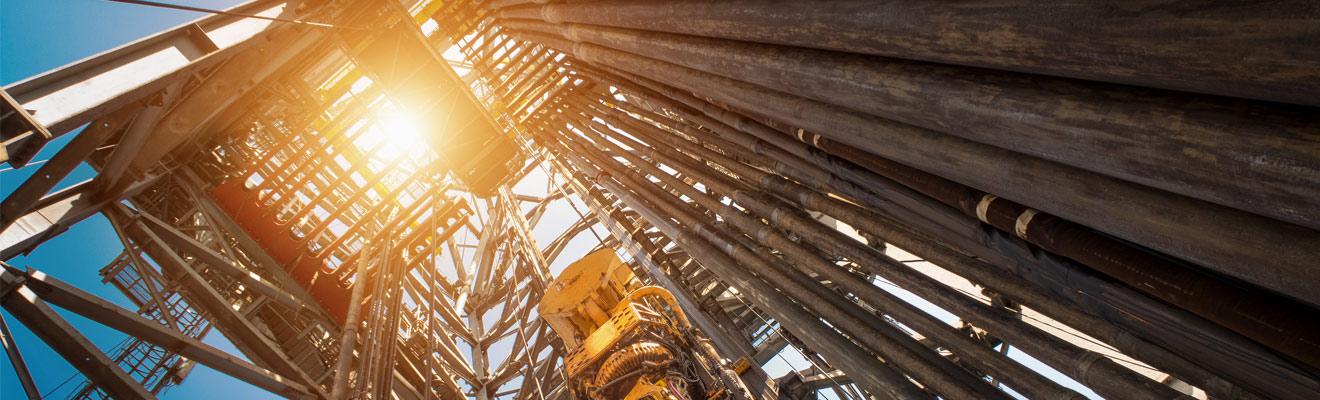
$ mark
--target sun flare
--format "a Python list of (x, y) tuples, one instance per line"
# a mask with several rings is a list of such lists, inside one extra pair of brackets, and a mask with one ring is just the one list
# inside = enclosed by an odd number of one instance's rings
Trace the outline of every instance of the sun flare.
[(397, 107), (388, 107), (375, 112), (376, 123), (366, 134), (365, 148), (376, 147), (375, 154), (383, 158), (390, 159), (401, 156), (407, 156), (414, 159), (421, 159), (428, 153), (431, 146), (427, 139), (428, 131), (431, 127), (426, 126), (417, 115)]

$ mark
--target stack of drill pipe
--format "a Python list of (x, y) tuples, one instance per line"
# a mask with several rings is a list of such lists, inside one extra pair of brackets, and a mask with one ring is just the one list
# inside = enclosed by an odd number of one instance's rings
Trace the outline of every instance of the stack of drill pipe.
[[(941, 65), (893, 66), (900, 61), (873, 62), (870, 57), (601, 27), (508, 21), (510, 26), (551, 32), (572, 41), (567, 51), (580, 59), (664, 81), (684, 89), (721, 88), (710, 95), (729, 104), (781, 117), (836, 141), (976, 187), (993, 189), (1010, 198), (1127, 239), (1315, 304), (1320, 304), (1318, 282), (1292, 279), (1309, 267), (1312, 256), (1320, 241), (1313, 228), (1320, 226), (1320, 168), (1315, 155), (1320, 116), (1298, 107)], [(1260, 271), (1252, 266), (1268, 262), (1278, 266), (1277, 271)], [(1237, 179), (1223, 179), (1224, 170), (1235, 173)], [(1043, 183), (1057, 185), (1053, 190), (1038, 190)]]
[(922, 393), (910, 384), (894, 369), (860, 349), (853, 343), (831, 329), (804, 309), (776, 293), (774, 288), (766, 283), (739, 272), (736, 261), (694, 234), (700, 228), (691, 225), (681, 226), (660, 215), (671, 215), (678, 210), (664, 202), (653, 204), (607, 175), (603, 174), (580, 155), (553, 137), (543, 137), (539, 143), (569, 162), (575, 169), (626, 203), (664, 233), (674, 239), (689, 253), (702, 260), (702, 265), (710, 269), (747, 295), (747, 299), (772, 316), (786, 329), (796, 336), (813, 338), (815, 349), (828, 357), (843, 370), (855, 373), (854, 382), (877, 396), (883, 394), (890, 398), (922, 398)]
[[(937, 292), (939, 284), (927, 281), (925, 285), (914, 284), (909, 275), (887, 275), (902, 286), (912, 288), (927, 299), (935, 298), (935, 303), (993, 327), (995, 332), (1009, 338), (1015, 343), (1023, 343), (1035, 354), (1044, 354), (1048, 363), (1061, 370), (1071, 371), (1087, 371), (1088, 368), (1081, 368), (1070, 363), (1085, 360), (1086, 365), (1092, 365), (1090, 360), (1078, 353), (1066, 354), (1081, 350), (1052, 338), (1039, 331), (995, 314), (969, 305), (961, 294), (952, 297), (949, 292)], [(1103, 368), (1090, 367), (1089, 374), (1085, 372), (1075, 375), (1078, 380), (1100, 389), (1102, 393), (1132, 395), (1154, 398), (1173, 395), (1167, 388), (1139, 376), (1107, 360), (1102, 361)], [(848, 282), (841, 276), (830, 272), (839, 272), (837, 268), (827, 269), (823, 260), (813, 260), (805, 250), (792, 251), (793, 245), (785, 239), (763, 229), (753, 228), (750, 221), (729, 206), (723, 206), (720, 215), (751, 237), (762, 238), (779, 238), (777, 243), (762, 243), (787, 254), (793, 254), (792, 266), (815, 265), (814, 269), (803, 273), (824, 274), (833, 282)], [(1025, 380), (1012, 387), (1033, 397), (1057, 398), (1067, 396), (1068, 391), (1031, 381), (1032, 378), (1041, 378), (1033, 373), (1019, 370), (1012, 374), (1013, 378)], [(720, 182), (714, 175), (684, 168), (674, 161), (665, 161), (666, 165), (679, 170), (686, 176), (697, 177), (699, 181), (722, 193), (734, 193), (738, 188)], [(719, 161), (722, 167), (739, 171), (744, 176), (758, 174), (753, 170), (743, 167), (727, 158), (676, 143), (669, 142), (664, 144), (669, 148), (677, 147), (699, 153), (701, 159), (711, 162)], [(866, 283), (852, 282), (850, 289), (854, 295), (872, 300), (879, 298), (878, 289), (868, 291), (865, 287), (876, 288)], [(942, 333), (931, 325), (920, 325), (923, 321), (909, 312), (902, 321), (906, 323), (917, 323), (926, 335)], [(971, 358), (977, 349), (964, 346), (951, 347), (963, 359)], [(1005, 367), (1001, 364), (983, 364), (987, 361), (983, 358), (976, 360), (980, 370), (984, 370), (988, 367)], [(658, 169), (651, 169), (653, 176), (658, 176), (662, 181), (675, 179), (661, 175)], [(622, 122), (606, 115), (598, 113), (597, 117), (615, 123)], [(607, 153), (628, 156), (621, 148), (613, 148)], [(642, 127), (632, 124), (626, 124), (631, 134)], [(665, 157), (658, 153), (642, 152), (658, 159)], [(739, 197), (741, 206), (752, 206), (744, 199)], [(626, 138), (616, 136), (617, 141), (626, 142)], [(1009, 380), (1015, 380), (1003, 374), (995, 374)], [(956, 340), (943, 335), (943, 341)], [(632, 143), (627, 144), (634, 149), (640, 148)], [(688, 198), (700, 198), (694, 194), (689, 194)], [(761, 217), (768, 218), (768, 214), (761, 212)], [(609, 146), (608, 141), (596, 141)], [(729, 143), (724, 143), (722, 148), (729, 148)], [(997, 373), (1005, 370), (991, 368)], [(892, 302), (887, 309), (894, 310)], [(759, 173), (762, 178), (769, 175)], [(671, 182), (671, 187), (678, 184)]]
[[(1251, 7), (1230, 10), (1208, 7), (1117, 15), (1114, 10), (1094, 9), (1069, 25), (1086, 26), (1106, 17), (1150, 22), (1136, 38), (1117, 39), (1108, 30), (1076, 41), (1069, 32), (1021, 25), (1041, 12), (1072, 13), (1093, 6), (997, 6), (1015, 12), (988, 18), (1022, 30), (1006, 42), (1098, 49), (1092, 52), (1038, 51), (1027, 58), (1018, 47), (956, 42), (886, 41), (880, 31), (896, 28), (909, 38), (933, 38), (933, 24), (876, 24), (877, 15), (902, 14), (917, 22), (939, 14), (941, 24), (978, 27), (972, 11), (953, 6), (847, 8), (851, 1), (802, 5), (733, 2), (669, 5), (598, 2), (501, 10), (504, 25), (535, 33), (535, 39), (591, 63), (657, 79), (734, 106), (819, 133), (821, 138), (852, 148), (852, 160), (891, 162), (1002, 198), (988, 204), (1011, 215), (1020, 204), (1211, 269), (1316, 305), (1316, 281), (1304, 273), (1320, 248), (1317, 227), (1316, 118), (1312, 108), (1316, 87), (1314, 12), (1303, 9), (1267, 13)], [(1315, 361), (1316, 350), (1289, 326), (1238, 326), (1234, 330), (1265, 342), (1270, 331), (1284, 331), (1269, 345), (1297, 359)], [(1160, 23), (1222, 35), (1215, 43), (1169, 41)], [(1152, 43), (1149, 57), (1059, 62), (1123, 51), (1134, 43)], [(1237, 99), (1064, 78), (1077, 78), (1241, 97)], [(782, 18), (794, 18), (796, 29), (765, 29)], [(664, 14), (694, 17), (681, 25), (668, 18), (642, 18)], [(1215, 291), (1163, 294), (1183, 300)], [(1234, 62), (1210, 65), (1198, 60), (1230, 56)], [(1236, 35), (1268, 25), (1267, 36)], [(1245, 67), (1271, 72), (1263, 75), (1244, 74)], [(1063, 238), (1053, 248), (1079, 247)], [(1243, 49), (1253, 50), (1253, 57), (1241, 58)], [(1293, 105), (1264, 102), (1259, 99), (1298, 103)], [(1283, 310), (1298, 309), (1285, 300)]]
[[(974, 365), (997, 376), (1003, 376), (1005, 381), (1025, 394), (1034, 398), (1068, 398), (1081, 396), (1047, 380), (1019, 364), (957, 332), (951, 327), (916, 309), (859, 277), (799, 251), (792, 253), (794, 268), (809, 264), (812, 269), (800, 271), (806, 274), (819, 274), (846, 287), (859, 298), (863, 298), (874, 307), (881, 308), (931, 335), (949, 348), (956, 348), (964, 359), (971, 359)], [(697, 160), (677, 160), (625, 138), (602, 126), (596, 130), (627, 144), (653, 160), (662, 160), (665, 164), (699, 180), (721, 193), (733, 193), (752, 187), (738, 184), (696, 165)], [(758, 238), (770, 238), (776, 243), (760, 243), (785, 252), (795, 248), (794, 244), (785, 242), (786, 237), (775, 233), (728, 205), (714, 205), (708, 203), (746, 234)], [(640, 166), (669, 185), (687, 191), (692, 189), (650, 165), (635, 158)], [(933, 288), (929, 293), (937, 296), (942, 295), (958, 306), (975, 308), (981, 305), (968, 297), (948, 291), (936, 293)], [(737, 169), (743, 165), (725, 159), (720, 165)], [(700, 150), (675, 143), (664, 143), (695, 152)], [(636, 125), (629, 125), (629, 132), (636, 134), (642, 129)], [(622, 126), (619, 120), (601, 115), (616, 126)], [(720, 157), (708, 153), (703, 159), (713, 161)], [(609, 141), (597, 141), (608, 147), (613, 147)], [(628, 157), (626, 152), (614, 151)], [(690, 193), (688, 197), (701, 198)], [(764, 217), (770, 214), (759, 212)], [(748, 205), (743, 201), (738, 202), (742, 205)], [(750, 171), (744, 167), (741, 171)]]
[[(1043, 253), (1026, 251), (1017, 238), (981, 229), (977, 220), (958, 216), (953, 208), (962, 208), (975, 217), (977, 201), (984, 193), (887, 161), (882, 169), (887, 174), (914, 186), (951, 207), (941, 207), (902, 186), (855, 166), (838, 166), (850, 162), (811, 152), (794, 151), (825, 165), (829, 171), (847, 176), (843, 183), (835, 176), (828, 178), (831, 188), (884, 211), (884, 214), (932, 234), (943, 233), (941, 240), (1034, 282), (1092, 314), (1124, 326), (1124, 331), (1108, 323), (1096, 323), (1056, 314), (1052, 316), (1116, 346), (1123, 352), (1164, 368), (1178, 376), (1227, 397), (1240, 397), (1233, 388), (1200, 366), (1212, 366), (1220, 374), (1238, 377), (1237, 381), (1256, 382), (1255, 387), (1282, 388), (1301, 382), (1314, 388), (1314, 379), (1259, 345), (1193, 314), (1174, 308), (1103, 278), (1069, 260)], [(1292, 332), (1306, 332), (1306, 311), (1277, 306), (1266, 298), (1209, 280), (1192, 270), (1182, 269), (1183, 281), (1204, 282), (1198, 289), (1213, 295), (1194, 297), (1200, 315), (1250, 328), (1260, 328), (1259, 320), (1276, 321), (1293, 326)], [(758, 136), (774, 129), (671, 89), (664, 94), (729, 123), (723, 127), (721, 122), (684, 111), (683, 106), (646, 89), (666, 89), (637, 76), (629, 76), (634, 81), (645, 82), (645, 87), (614, 81), (618, 85), (664, 105), (671, 111), (698, 122), (716, 135), (737, 134)], [(1136, 262), (1110, 257), (1102, 259), (1108, 268), (1135, 266), (1140, 270), (1172, 270), (1175, 264), (1148, 255)], [(812, 176), (820, 173), (789, 171), (778, 164), (772, 169), (786, 176)], [(1265, 336), (1266, 340), (1307, 340), (1306, 334)], [(826, 149), (838, 150), (826, 139), (814, 137), (805, 140)], [(1255, 311), (1246, 315), (1215, 312), (1228, 306)], [(1156, 280), (1133, 285), (1145, 290), (1168, 283)], [(857, 185), (880, 189), (888, 198), (877, 198), (877, 194), (857, 189)], [(1101, 246), (1084, 259), (1108, 256)], [(872, 165), (885, 161), (871, 156), (857, 162)], [(646, 112), (620, 102), (616, 106), (633, 113)], [(1126, 248), (1127, 255), (1146, 253)], [(1144, 339), (1133, 339), (1127, 331), (1132, 331)], [(1176, 355), (1160, 347), (1168, 347), (1185, 356)], [(752, 149), (764, 148), (765, 142), (757, 142)], [(756, 155), (772, 153), (754, 149)], [(969, 234), (951, 237), (948, 233)], [(1223, 301), (1238, 302), (1219, 305)]]
[[(1127, 353), (1165, 368), (1179, 376), (1207, 387), (1212, 392), (1232, 397), (1243, 397), (1239, 390), (1214, 376), (1198, 366), (1160, 348), (1134, 339), (1124, 332), (1116, 330), (1112, 325), (1078, 315), (1068, 308), (1053, 307), (1048, 314), (1097, 337), (1103, 338)], [(1217, 333), (1213, 330), (1214, 326), (1187, 320), (1188, 315), (1174, 319), (1184, 324), (1179, 326), (1200, 328), (1195, 331), (1176, 330), (1172, 332), (1159, 332), (1201, 341), (1209, 339), (1216, 342), (1215, 350), (1237, 357), (1244, 357), (1266, 371), (1266, 376), (1280, 382), (1293, 382), (1288, 379), (1308, 379), (1292, 370), (1279, 370), (1273, 363), (1281, 362), (1278, 358), (1270, 355), (1256, 345), (1242, 341), (1231, 334)], [(1136, 308), (1128, 308), (1139, 313), (1170, 318), (1170, 314), (1177, 315), (1177, 311), (1161, 304), (1147, 302)], [(1075, 278), (1078, 271), (1063, 272)], [(854, 223), (856, 222), (836, 215), (839, 219)], [(616, 104), (627, 109), (627, 103)], [(774, 168), (778, 172), (783, 168)]]

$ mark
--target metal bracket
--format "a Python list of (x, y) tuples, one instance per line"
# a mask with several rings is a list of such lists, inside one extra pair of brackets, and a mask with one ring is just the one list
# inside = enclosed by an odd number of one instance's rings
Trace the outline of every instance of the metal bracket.
[(6, 298), (10, 293), (24, 285), (27, 277), (23, 271), (0, 260), (0, 267), (4, 267), (0, 271), (0, 299)]
[(52, 138), (52, 134), (41, 124), (34, 119), (30, 111), (26, 109), (4, 90), (0, 87), (0, 96), (3, 100), (0, 104), (0, 163), (7, 162), (15, 169), (22, 167), (35, 156), (45, 143)]

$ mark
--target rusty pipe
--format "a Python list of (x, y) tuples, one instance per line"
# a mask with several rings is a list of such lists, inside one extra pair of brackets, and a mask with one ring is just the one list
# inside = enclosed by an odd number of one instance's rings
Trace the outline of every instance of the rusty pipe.
[[(922, 382), (947, 395), (961, 398), (969, 396), (982, 398), (1003, 396), (1003, 393), (995, 393), (987, 386), (947, 360), (928, 351), (909, 336), (893, 328), (880, 318), (850, 302), (814, 302), (796, 297), (807, 306), (841, 328), (847, 333)], [(700, 207), (727, 218), (739, 218), (742, 214), (732, 214), (729, 207), (671, 176), (663, 173), (647, 162), (608, 141), (588, 135), (603, 150), (608, 149), (610, 153), (622, 155), (641, 171), (625, 172), (623, 165), (607, 160), (602, 161), (616, 176), (629, 175), (626, 179), (638, 185), (646, 183), (643, 175), (648, 173), (660, 179), (667, 187), (684, 193)], [(818, 293), (827, 300), (837, 297), (816, 282), (806, 278), (806, 273), (796, 273), (792, 267), (782, 271), (777, 266), (781, 263), (771, 263), (746, 251), (746, 247), (726, 246), (725, 251), (790, 293)], [(730, 193), (736, 188), (715, 180), (701, 180), (718, 191)], [(594, 121), (589, 126), (597, 131), (610, 129)], [(744, 230), (742, 234), (752, 236), (753, 232)], [(734, 227), (743, 228), (747, 226), (734, 223)]]
[[(511, 20), (501, 22), (512, 28), (546, 33), (660, 60), (968, 139), (1063, 163), (1126, 180), (1313, 228), (1320, 228), (1320, 164), (1313, 155), (1320, 150), (1320, 112), (1304, 108), (981, 69), (887, 59), (834, 52), (575, 24), (551, 24), (539, 21)], [(1237, 179), (1223, 179), (1227, 171)]]
[[(959, 294), (940, 292), (936, 284), (900, 274), (885, 273), (886, 277), (948, 309), (952, 310), (1016, 344), (1050, 364), (1108, 395), (1128, 397), (1139, 394), (1151, 398), (1165, 398), (1176, 394), (1167, 387), (1144, 378), (1108, 360), (1100, 360), (1098, 355), (1085, 351), (1010, 318), (970, 304), (974, 301)], [(809, 268), (802, 272), (821, 274), (837, 284), (841, 284), (857, 296), (874, 301), (883, 298), (876, 287), (840, 270), (826, 261), (814, 258), (809, 250), (799, 248), (791, 241), (729, 206), (723, 205), (720, 215), (752, 237), (794, 259), (797, 263), (790, 263), (796, 268)], [(738, 203), (777, 223), (784, 223), (785, 214), (768, 207), (764, 202), (755, 200), (734, 184), (712, 172), (650, 150), (646, 153), (657, 159), (668, 160), (666, 164), (687, 174), (720, 192), (733, 194)], [(749, 180), (771, 179), (775, 175), (759, 173), (747, 166), (738, 166), (737, 162), (678, 140), (665, 143), (695, 153), (701, 159), (729, 168)], [(676, 186), (683, 184), (654, 168), (647, 167), (653, 175)], [(1035, 385), (1050, 396), (1063, 396), (1067, 392), (1049, 391)], [(816, 243), (851, 239), (837, 235)], [(929, 335), (941, 333), (930, 325), (923, 332)], [(610, 146), (610, 151), (632, 158), (621, 149)], [(911, 317), (904, 322), (920, 324), (924, 320)], [(644, 137), (653, 138), (661, 133), (651, 132)], [(969, 347), (956, 347), (955, 351), (969, 351)], [(628, 143), (627, 138), (616, 136), (616, 140)], [(697, 198), (697, 194), (687, 194), (692, 198)], [(877, 259), (871, 257), (872, 266)]]
[[(703, 89), (719, 100), (764, 114), (781, 115), (788, 122), (819, 132), (830, 132), (824, 136), (909, 165), (921, 165), (935, 174), (970, 186), (998, 191), (1002, 197), (1021, 201), (1028, 198), (1034, 207), (1193, 262), (1222, 273), (1320, 305), (1320, 281), (1306, 278), (1313, 258), (1320, 257), (1320, 233), (1304, 228), (1091, 173), (1086, 171), (927, 130), (845, 110), (733, 80), (581, 42), (571, 49), (577, 58), (663, 79), (691, 90)], [(1273, 265), (1277, 268), (1261, 269), (1253, 266)]]
[(1320, 11), (1304, 0), (1257, 3), (1184, 3), (1170, 0), (1093, 3), (1042, 3), (1023, 0), (986, 3), (952, 3), (930, 0), (912, 2), (751, 0), (702, 1), (696, 0), (637, 3), (617, 0), (502, 9), (499, 17), (579, 23), (821, 49), (1064, 77), (1317, 106), (1320, 100)]
[[(944, 207), (932, 208), (925, 196), (910, 191), (847, 161), (834, 159), (832, 155), (813, 152), (812, 160), (852, 182), (831, 181), (830, 187), (932, 234), (940, 232), (969, 233), (980, 238), (970, 245), (962, 240), (963, 235), (943, 235), (944, 239), (1008, 269), (1069, 300), (1089, 313), (1121, 325), (1147, 339), (1135, 339), (1125, 332), (1094, 325), (1090, 332), (1108, 340), (1127, 353), (1161, 366), (1215, 394), (1231, 398), (1242, 397), (1239, 389), (1206, 371), (1202, 366), (1207, 366), (1259, 392), (1284, 397), (1295, 395), (1294, 391), (1284, 390), (1278, 382), (1308, 382), (1315, 388), (1315, 382), (1263, 348), (1217, 326), (1156, 301), (1079, 268), (1073, 262), (1044, 254), (1023, 251), (1019, 238), (982, 230), (974, 218), (969, 225), (959, 222), (967, 219), (941, 211)], [(864, 164), (949, 205), (971, 213), (983, 193), (917, 170), (869, 155), (856, 157), (844, 150), (855, 149), (800, 130), (777, 128), (788, 134), (799, 134), (799, 139)], [(706, 115), (741, 127), (755, 127), (759, 124), (683, 93), (636, 76), (629, 76), (628, 80), (612, 79), (619, 85), (682, 116), (684, 106), (700, 108)], [(884, 201), (877, 201), (867, 192), (856, 190), (858, 184), (885, 194)], [(932, 213), (947, 229), (936, 228), (918, 216)], [(1178, 349), (1195, 363), (1160, 347)], [(769, 127), (761, 126), (759, 130), (744, 130), (761, 137)], [(1306, 335), (1275, 336), (1276, 340)], [(713, 121), (707, 120), (700, 123), (708, 128)], [(1162, 345), (1139, 344), (1151, 340)]]
[[(805, 274), (818, 274), (843, 287), (868, 303), (889, 314), (901, 317), (900, 321), (915, 327), (925, 334), (936, 339), (980, 368), (1005, 381), (1017, 390), (1033, 398), (1082, 398), (1078, 394), (1047, 380), (1017, 363), (955, 331), (948, 325), (922, 312), (855, 275), (825, 261), (812, 256), (809, 250), (804, 249), (729, 205), (723, 205), (718, 213), (749, 236), (772, 248), (779, 250), (794, 261), (787, 264)], [(697, 160), (680, 160), (647, 147), (642, 153), (690, 176), (722, 193), (733, 194), (745, 193), (735, 184), (707, 169), (693, 165)], [(966, 303), (976, 301), (955, 293), (935, 293), (917, 290), (924, 298), (952, 294)], [(676, 186), (681, 184), (654, 167), (646, 166), (647, 171)], [(977, 307), (968, 306), (955, 309), (966, 311)], [(616, 140), (627, 142), (626, 138), (615, 136)], [(723, 166), (729, 166), (728, 160), (719, 163)], [(762, 209), (757, 214), (768, 216)], [(1023, 346), (1034, 349), (1039, 347)]]

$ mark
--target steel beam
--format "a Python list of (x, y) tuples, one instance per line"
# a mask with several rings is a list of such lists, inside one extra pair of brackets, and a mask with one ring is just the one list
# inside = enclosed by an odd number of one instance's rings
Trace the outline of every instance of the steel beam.
[(177, 277), (186, 289), (191, 304), (206, 312), (218, 329), (237, 344), (249, 347), (252, 351), (248, 356), (270, 367), (280, 375), (292, 378), (305, 386), (316, 396), (325, 397), (329, 395), (298, 366), (290, 360), (280, 348), (268, 338), (213, 287), (178, 254), (147, 224), (133, 218), (134, 212), (119, 204), (108, 210), (115, 215), (118, 220), (129, 221), (129, 231), (138, 243), (145, 248), (169, 275)]
[(128, 167), (129, 173), (141, 173), (156, 165), (164, 156), (206, 129), (213, 120), (244, 94), (252, 90), (262, 81), (295, 60), (324, 37), (324, 33), (316, 30), (302, 32), (287, 26), (274, 29), (264, 35), (264, 40), (254, 43), (251, 49), (234, 56), (217, 71), (209, 76), (201, 85), (190, 92), (161, 117), (154, 130)]
[(241, 227), (233, 217), (223, 212), (212, 197), (199, 194), (191, 188), (201, 188), (203, 180), (194, 173), (192, 169), (185, 168), (177, 171), (178, 183), (188, 191), (189, 200), (197, 206), (199, 213), (205, 216), (215, 230), (225, 232), (233, 237), (239, 250), (248, 256), (250, 260), (261, 266), (263, 270), (277, 281), (282, 283), (286, 291), (294, 295), (306, 306), (316, 307), (318, 313), (327, 324), (322, 324), (334, 334), (337, 328), (335, 323), (308, 292), (306, 288), (296, 284), (294, 279), (280, 264), (261, 248), (260, 244)]
[[(0, 345), (2, 345), (25, 393), (30, 400), (38, 400), (42, 397), (32, 376), (20, 349), (3, 316), (0, 316)], [(0, 290), (7, 291), (13, 289), (7, 286)]]
[[(112, 328), (143, 340), (261, 388), (286, 397), (299, 398), (310, 396), (304, 386), (242, 360), (204, 343), (197, 339), (183, 335), (155, 321), (149, 320), (129, 310), (124, 309), (34, 269), (28, 269), (24, 275), (23, 284), (45, 301)], [(12, 269), (5, 272), (17, 275), (18, 271)]]
[(123, 191), (112, 195), (96, 196), (84, 193), (88, 182), (83, 182), (44, 197), (26, 214), (18, 218), (12, 225), (0, 232), (0, 260), (7, 260), (30, 251), (40, 244), (60, 234), (73, 225), (101, 211), (103, 207), (123, 197), (132, 195), (150, 186), (158, 179), (160, 175), (149, 175), (125, 187)]
[(136, 107), (126, 107), (86, 128), (45, 163), (38, 168), (32, 176), (22, 182), (0, 204), (0, 230), (7, 228), (33, 208), (38, 201), (87, 158), (103, 143), (123, 128), (137, 111)]
[(31, 113), (14, 99), (4, 90), (0, 88), (0, 163), (8, 163), (15, 168), (19, 168), (25, 165), (40, 149), (41, 145), (53, 137), (49, 131), (32, 117)]
[(24, 286), (23, 278), (7, 270), (0, 272), (0, 284), (14, 288), (6, 293), (0, 301), (4, 308), (53, 349), (76, 369), (111, 396), (124, 399), (152, 399), (156, 397), (122, 369), (43, 301), (31, 288)]
[[(52, 71), (15, 83), (5, 88), (23, 107), (33, 110), (34, 119), (57, 136), (161, 90), (174, 81), (206, 68), (217, 65), (253, 45), (251, 40), (276, 25), (273, 21), (245, 18), (233, 15), (212, 15), (73, 63)], [(230, 9), (235, 12), (268, 16), (294, 16), (296, 1), (258, 0)]]
[(127, 126), (117, 140), (111, 154), (100, 167), (91, 190), (95, 193), (105, 193), (113, 190), (125, 176), (129, 164), (135, 157), (146, 142), (148, 137), (155, 129), (167, 107), (172, 106), (181, 95), (182, 83), (180, 82), (169, 86), (160, 93), (155, 98), (145, 101), (141, 109)]
[(209, 248), (170, 225), (149, 214), (140, 214), (141, 220), (150, 225), (152, 230), (156, 233), (169, 245), (189, 255), (261, 293), (272, 300), (292, 310), (299, 311), (309, 308), (306, 304), (295, 296), (274, 285), (260, 276), (246, 269), (232, 260)]

